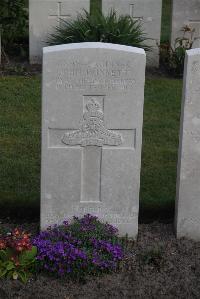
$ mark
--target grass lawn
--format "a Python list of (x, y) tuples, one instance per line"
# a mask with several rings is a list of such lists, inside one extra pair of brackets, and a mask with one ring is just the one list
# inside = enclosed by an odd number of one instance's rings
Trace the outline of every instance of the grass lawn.
[[(40, 108), (41, 104), (40, 89), (41, 84), (39, 75), (36, 77), (6, 77), (0, 79), (0, 149), (0, 213), (7, 215), (14, 211), (15, 214), (22, 213), (21, 207), (24, 213), (31, 215), (38, 213), (40, 196)], [(176, 172), (176, 166), (178, 142), (180, 106), (182, 80), (168, 79), (162, 79), (148, 79), (146, 83), (145, 98), (144, 123), (143, 152), (141, 182), (141, 207), (143, 212), (151, 210), (159, 211), (173, 208), (175, 196)]]
[(40, 166), (40, 107), (41, 103), (40, 94), (40, 78), (35, 78), (8, 77), (0, 79), (0, 104), (1, 108), (0, 113), (0, 170), (0, 212), (8, 215), (10, 209), (14, 209), (16, 213), (21, 206), (33, 208), (37, 209), (39, 205)]
[(172, 4), (172, 0), (163, 0), (162, 11), (162, 19), (161, 36), (161, 43), (167, 42), (170, 41), (171, 23), (171, 18)]
[(179, 131), (180, 115), (182, 88), (182, 80), (174, 79), (167, 79), (152, 79), (146, 81), (144, 115), (143, 142), (142, 169), (141, 176), (141, 192), (140, 196), (141, 200), (141, 211), (145, 214), (145, 218), (149, 218), (149, 209), (151, 212), (151, 216), (154, 216), (162, 218), (169, 215), (173, 212), (176, 188), (176, 169), (179, 138)]

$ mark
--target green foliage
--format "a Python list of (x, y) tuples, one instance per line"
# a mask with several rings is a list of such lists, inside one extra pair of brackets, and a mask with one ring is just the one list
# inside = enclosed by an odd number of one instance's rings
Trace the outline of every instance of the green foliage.
[(47, 43), (50, 45), (52, 45), (83, 42), (101, 42), (108, 43), (119, 44), (137, 47), (145, 49), (148, 52), (151, 48), (144, 43), (147, 39), (145, 34), (143, 31), (141, 23), (132, 19), (131, 17), (127, 16), (117, 16), (115, 11), (111, 11), (109, 15), (105, 16), (98, 12), (94, 15), (90, 15), (88, 12), (84, 11), (84, 13), (78, 15), (76, 20), (69, 21), (63, 20), (61, 21), (62, 26), (57, 26), (54, 33), (49, 36)]
[(13, 279), (17, 279), (19, 278), (23, 283), (27, 282), (30, 272), (33, 268), (36, 261), (35, 258), (37, 254), (37, 249), (34, 245), (31, 249), (32, 250), (27, 250), (22, 252), (18, 254), (17, 261), (15, 256), (15, 258), (13, 258), (15, 255), (15, 251), (9, 248), (8, 248), (4, 250), (0, 250), (0, 278), (5, 277), (11, 278)]
[(13, 53), (17, 54), (24, 55), (24, 49), (23, 44), (28, 41), (28, 12), (26, 8), (25, 9), (26, 1), (24, 0), (1, 0), (0, 11), (0, 23), (2, 26), (2, 44), (5, 51), (6, 48), (6, 52)]
[(194, 40), (194, 31), (196, 31), (188, 26), (186, 26), (182, 28), (183, 36), (176, 39), (175, 42), (174, 47), (170, 46), (170, 44), (162, 44), (160, 47), (161, 62), (169, 73), (175, 76), (182, 76), (183, 74), (184, 68), (184, 64), (186, 51), (192, 49), (193, 44)]

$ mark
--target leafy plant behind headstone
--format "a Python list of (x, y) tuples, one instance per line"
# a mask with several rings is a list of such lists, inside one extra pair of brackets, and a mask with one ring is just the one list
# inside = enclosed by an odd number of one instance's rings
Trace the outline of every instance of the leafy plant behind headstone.
[(19, 55), (25, 56), (25, 49), (28, 44), (28, 12), (26, 7), (28, 2), (25, 0), (1, 0), (0, 11), (0, 23), (2, 26), (2, 45), (4, 50), (7, 54), (11, 54), (16, 56)]
[(160, 49), (160, 53), (161, 63), (167, 72), (172, 75), (179, 77), (182, 77), (184, 70), (184, 64), (186, 51), (192, 49), (194, 41), (195, 41), (194, 35), (195, 29), (187, 25), (182, 28), (183, 35), (180, 37), (176, 38), (174, 45), (175, 46), (171, 46), (169, 43), (161, 44)]
[(54, 33), (50, 34), (46, 44), (52, 45), (65, 44), (71, 43), (86, 42), (101, 42), (125, 45), (142, 48), (148, 51), (152, 48), (144, 43), (148, 39), (142, 28), (142, 25), (140, 21), (133, 20), (130, 16), (120, 16), (118, 17), (115, 11), (111, 11), (108, 16), (104, 16), (101, 12), (97, 12), (94, 14), (90, 14), (84, 10), (84, 13), (77, 16), (76, 20), (61, 20), (61, 26), (56, 26)]

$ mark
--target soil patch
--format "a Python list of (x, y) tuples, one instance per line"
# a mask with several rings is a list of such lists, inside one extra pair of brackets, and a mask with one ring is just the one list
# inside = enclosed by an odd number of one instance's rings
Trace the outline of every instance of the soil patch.
[[(70, 299), (117, 298), (156, 298), (154, 299), (171, 298), (200, 298), (200, 242), (194, 242), (186, 239), (176, 240), (173, 230), (172, 224), (166, 224), (156, 222), (149, 224), (140, 224), (139, 231), (138, 241), (129, 248), (127, 255), (120, 267), (115, 273), (98, 277), (88, 277), (84, 283), (73, 282), (43, 275), (39, 275), (33, 278), (25, 285), (18, 281), (4, 280), (0, 280), (0, 299), (8, 298), (25, 299)], [(38, 223), (24, 223), (21, 227), (34, 233), (38, 231)], [(11, 228), (16, 227), (17, 223), (6, 222), (2, 220), (0, 228)]]

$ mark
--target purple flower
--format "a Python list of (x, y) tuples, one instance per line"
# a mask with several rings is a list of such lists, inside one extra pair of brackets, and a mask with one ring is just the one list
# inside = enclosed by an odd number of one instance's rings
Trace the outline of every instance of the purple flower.
[(118, 229), (111, 225), (107, 223), (105, 224), (105, 228), (110, 235), (114, 235), (118, 233)]
[(61, 276), (66, 274), (81, 273), (85, 271), (91, 274), (93, 270), (97, 271), (111, 270), (116, 268), (117, 264), (123, 257), (123, 248), (118, 244), (116, 244), (117, 236), (117, 229), (110, 225), (101, 223), (96, 216), (88, 214), (82, 218), (74, 217), (72, 224), (64, 220), (63, 225), (59, 226), (55, 225), (42, 232), (32, 240), (33, 245), (37, 246), (38, 253), (37, 258), (39, 264), (48, 271), (56, 273)]

